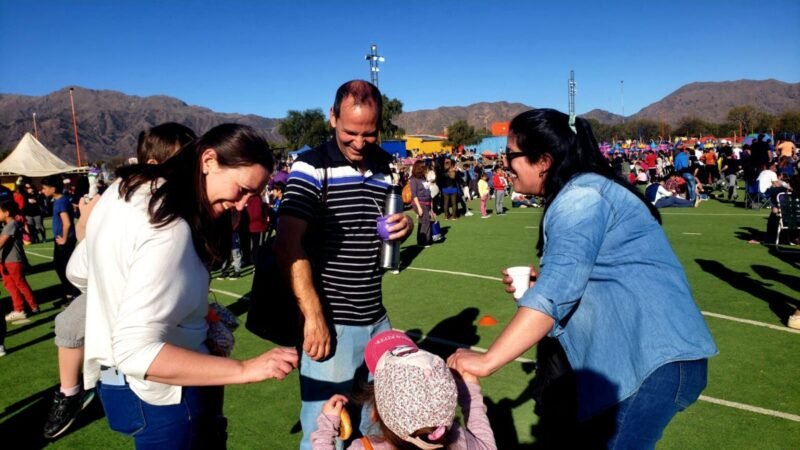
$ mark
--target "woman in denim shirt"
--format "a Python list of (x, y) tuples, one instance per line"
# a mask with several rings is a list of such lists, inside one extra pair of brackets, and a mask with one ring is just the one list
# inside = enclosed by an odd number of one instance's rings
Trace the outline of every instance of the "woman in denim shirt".
[[(638, 190), (614, 174), (610, 164), (600, 152), (588, 122), (545, 108), (522, 113), (510, 122), (506, 163), (516, 191), (547, 198), (539, 238), (540, 274), (519, 301), (516, 314), (485, 355), (461, 349), (448, 359), (451, 366), (485, 377), (516, 358), (547, 337), (556, 339), (568, 361), (572, 389), (577, 400), (572, 433), (562, 433), (558, 447), (563, 447), (568, 439), (581, 439), (584, 448), (653, 448), (674, 415), (696, 401), (706, 384), (708, 358), (718, 353), (713, 339), (693, 299), (686, 277), (661, 227), (659, 213)], [(547, 366), (540, 356), (539, 367)]]

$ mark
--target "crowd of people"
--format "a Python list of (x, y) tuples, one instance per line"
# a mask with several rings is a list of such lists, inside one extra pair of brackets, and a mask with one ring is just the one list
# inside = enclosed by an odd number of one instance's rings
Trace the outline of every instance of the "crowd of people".
[[(138, 138), (138, 164), (122, 167), (92, 199), (64, 187), (61, 177), (44, 178), (40, 197), (30, 181), (21, 181), (18, 197), (0, 202), (3, 281), (12, 296), (15, 318), (39, 311), (24, 277), (24, 240), (45, 240), (41, 206), (52, 203), (54, 258), (66, 308), (55, 318), (60, 384), (43, 431), (48, 440), (61, 436), (95, 395), (100, 398), (110, 429), (132, 437), (136, 448), (226, 448), (223, 386), (283, 379), (294, 370), (299, 370), (301, 449), (371, 449), (497, 448), (478, 382), (536, 345), (538, 353), (535, 398), (540, 421), (549, 426), (540, 443), (549, 448), (654, 448), (672, 417), (696, 401), (706, 384), (708, 359), (718, 351), (691, 294), (686, 276), (662, 229), (658, 207), (695, 205), (722, 178), (732, 187), (741, 173), (748, 180), (762, 151), (756, 144), (735, 156), (733, 149), (706, 150), (700, 158), (689, 157), (685, 148), (672, 155), (650, 153), (631, 161), (620, 155), (609, 161), (599, 148), (588, 121), (545, 108), (521, 113), (510, 122), (507, 153), (493, 164), (441, 155), (402, 168), (378, 146), (383, 96), (373, 84), (355, 79), (338, 88), (330, 112), (333, 139), (300, 155), (291, 165), (275, 161), (264, 138), (249, 126), (222, 124), (199, 136), (181, 124), (167, 123), (144, 130)], [(472, 214), (467, 202), (479, 198), (481, 217), (502, 215), (507, 194), (513, 207), (544, 207), (528, 290), (518, 297), (516, 313), (485, 354), (460, 349), (445, 359), (424, 350), (393, 328), (383, 301), (380, 250), (383, 241), (402, 241), (411, 236), (417, 215), (417, 245), (430, 247), (437, 215), (453, 221)], [(207, 301), (212, 270), (222, 278), (235, 278), (262, 252), (271, 252), (301, 314), (297, 347), (277, 347), (244, 361), (230, 358), (232, 339)], [(409, 184), (409, 212), (384, 216), (387, 191)], [(667, 274), (655, 281), (614, 277), (621, 266)], [(348, 411), (359, 419), (349, 437)], [(383, 238), (375, 219), (388, 222)], [(515, 292), (505, 276), (506, 291)]]

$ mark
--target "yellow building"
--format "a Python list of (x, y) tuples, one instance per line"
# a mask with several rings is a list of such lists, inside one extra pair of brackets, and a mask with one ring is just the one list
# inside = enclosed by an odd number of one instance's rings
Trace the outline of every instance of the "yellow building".
[(419, 156), (440, 154), (444, 153), (448, 153), (452, 151), (452, 147), (444, 144), (446, 137), (442, 136), (424, 135), (408, 135), (403, 138), (406, 142), (406, 148), (409, 153), (415, 157)]

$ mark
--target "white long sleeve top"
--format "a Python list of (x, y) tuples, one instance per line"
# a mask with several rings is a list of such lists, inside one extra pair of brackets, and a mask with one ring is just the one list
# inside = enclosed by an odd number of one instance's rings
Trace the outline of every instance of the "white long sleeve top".
[(209, 274), (193, 247), (190, 229), (185, 220), (176, 220), (162, 228), (156, 228), (149, 223), (148, 204), (150, 197), (149, 183), (141, 186), (127, 203), (118, 193), (119, 184), (115, 183), (107, 189), (93, 210), (87, 224), (86, 238), (78, 244), (67, 268), (67, 275), (70, 281), (87, 294), (84, 382), (86, 388), (94, 387), (99, 378), (101, 366), (115, 367), (125, 374), (132, 390), (145, 402), (156, 405), (178, 404), (181, 398), (181, 387), (144, 380), (145, 374), (165, 343), (208, 354), (206, 346)]

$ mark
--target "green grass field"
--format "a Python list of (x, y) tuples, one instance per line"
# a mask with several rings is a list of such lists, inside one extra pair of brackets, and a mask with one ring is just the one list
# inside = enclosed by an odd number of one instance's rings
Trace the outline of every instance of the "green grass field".
[[(665, 230), (688, 275), (695, 297), (720, 348), (720, 355), (710, 361), (709, 383), (701, 400), (673, 420), (658, 448), (666, 449), (749, 448), (790, 449), (800, 448), (800, 360), (792, 359), (800, 348), (800, 334), (784, 328), (785, 317), (800, 304), (800, 256), (777, 252), (770, 247), (746, 243), (752, 237), (758, 238), (766, 226), (767, 210), (753, 211), (714, 200), (702, 203), (698, 209), (662, 209)], [(404, 249), (405, 270), (384, 277), (384, 300), (395, 328), (418, 334), (431, 345), (447, 348), (440, 340), (487, 348), (516, 309), (498, 280), (502, 267), (534, 263), (541, 209), (513, 209), (505, 216), (481, 220), (478, 215), (443, 223), (447, 241), (419, 253), (410, 238)], [(8, 355), (0, 359), (0, 445), (4, 448), (39, 448), (49, 445), (40, 434), (57, 382), (56, 348), (53, 343), (53, 319), (60, 309), (54, 307), (56, 277), (51, 266), (52, 242), (26, 247), (34, 271), (28, 278), (42, 306), (42, 312), (23, 324), (10, 324), (6, 344)], [(295, 449), (299, 441), (299, 393), (296, 372), (286, 380), (226, 388), (225, 412), (230, 421), (228, 446), (233, 449)], [(534, 442), (536, 419), (527, 389), (532, 378), (529, 366), (514, 362), (482, 383), (500, 449), (527, 448)], [(67, 434), (50, 445), (56, 448), (132, 448), (132, 441), (109, 430), (98, 402), (94, 402)], [(212, 288), (218, 301), (245, 315), (251, 275), (238, 280), (213, 280)], [(237, 332), (236, 358), (250, 357), (270, 347), (241, 327)], [(486, 314), (497, 318), (499, 326), (478, 327), (477, 321)], [(7, 293), (3, 291), (6, 312), (11, 309)], [(620, 276), (649, 276), (640, 272)]]

